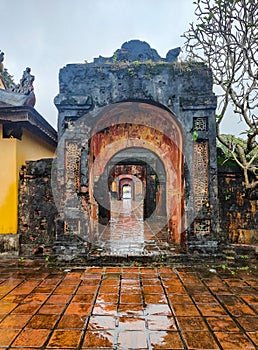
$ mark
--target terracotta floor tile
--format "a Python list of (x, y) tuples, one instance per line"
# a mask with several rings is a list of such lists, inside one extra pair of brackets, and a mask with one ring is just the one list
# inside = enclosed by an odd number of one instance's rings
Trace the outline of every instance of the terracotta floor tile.
[(182, 286), (174, 286), (170, 285), (166, 287), (165, 288), (167, 293), (170, 294), (187, 294), (187, 293), (184, 287)]
[(79, 287), (76, 293), (77, 294), (95, 294), (97, 290), (97, 286), (96, 286), (83, 285)]
[(105, 286), (109, 285), (110, 287), (110, 285), (119, 286), (120, 282), (120, 280), (116, 279), (105, 279), (101, 282), (101, 286)]
[(189, 349), (201, 350), (205, 349), (206, 350), (219, 350), (219, 348), (216, 342), (210, 333), (205, 331), (183, 331), (182, 333), (186, 343)]
[(246, 334), (250, 337), (257, 347), (258, 347), (258, 332), (249, 332)]
[(37, 303), (38, 304), (32, 303), (34, 304), (30, 303), (31, 304), (21, 304), (16, 308), (12, 311), (12, 314), (28, 314), (33, 315), (39, 308), (41, 304)]
[(171, 316), (172, 314), (170, 309), (168, 305), (166, 304), (148, 304), (145, 309), (146, 316), (147, 315), (160, 315)]
[(35, 329), (25, 329), (17, 338), (13, 344), (12, 343), (13, 348), (15, 346), (27, 346), (27, 347), (31, 346), (38, 347), (42, 347), (45, 342), (46, 341), (49, 334), (49, 330)]
[[(121, 273), (119, 272), (123, 269), (122, 268), (118, 267), (106, 267), (105, 269), (105, 273)], [(127, 272), (127, 267), (126, 270)], [(130, 271), (130, 268), (129, 269)]]
[(108, 303), (106, 304), (95, 304), (92, 314), (95, 315), (106, 315), (115, 316), (117, 312), (117, 304), (114, 304)]
[(11, 347), (7, 349), (12, 350), (39, 350), (38, 346), (37, 348), (33, 347)]
[(53, 295), (52, 295), (48, 298), (47, 303), (50, 304), (57, 304), (61, 303), (62, 304), (66, 304), (69, 300), (71, 297), (71, 295), (67, 294), (55, 294)]
[(173, 304), (172, 307), (176, 316), (200, 316), (200, 314), (196, 307), (193, 305)]
[(177, 304), (192, 305), (193, 303), (192, 299), (187, 295), (178, 295), (174, 294), (172, 295), (168, 295), (168, 298), (172, 305), (173, 304)]
[(139, 272), (137, 271), (133, 272), (123, 272), (122, 275), (122, 279), (134, 279), (138, 280), (139, 278)]
[(219, 341), (223, 349), (232, 350), (255, 349), (255, 348), (245, 334), (241, 333), (234, 333), (220, 332), (216, 332), (215, 334)]
[(0, 303), (20, 303), (27, 297), (24, 295), (9, 295), (11, 294), (7, 295), (1, 299)]
[(47, 348), (65, 349), (68, 348), (77, 348), (78, 345), (82, 334), (82, 331), (78, 330), (55, 330), (49, 341)]
[(60, 284), (60, 279), (46, 279), (42, 281), (37, 288), (48, 286), (50, 286), (52, 288), (56, 287), (59, 282)]
[(26, 326), (26, 328), (31, 329), (52, 329), (58, 319), (58, 315), (36, 315), (34, 316), (33, 316), (29, 323)]
[[(87, 282), (88, 284), (89, 280), (97, 281), (100, 281), (102, 276), (104, 275), (100, 273), (93, 273), (95, 274), (91, 273), (86, 273), (82, 275), (81, 280), (86, 283)], [(94, 281), (93, 283), (95, 284)]]
[(208, 331), (208, 328), (204, 321), (201, 317), (192, 317), (186, 316), (188, 317), (177, 317), (180, 329), (183, 331), (202, 331), (200, 330)]
[(108, 272), (104, 274), (103, 279), (104, 280), (110, 279), (114, 280), (118, 280), (119, 282), (121, 275), (119, 272), (115, 272), (115, 271), (113, 272)]
[(41, 286), (37, 287), (34, 291), (36, 293), (41, 293), (50, 294), (55, 290), (56, 286)]
[(198, 307), (203, 316), (218, 316), (227, 315), (227, 312), (218, 304), (200, 304), (199, 302)]
[(67, 314), (69, 315), (63, 315), (57, 327), (59, 329), (83, 329), (84, 326), (88, 317), (89, 316), (77, 315), (71, 315)]
[(109, 293), (118, 294), (119, 287), (117, 286), (119, 285), (101, 285), (100, 290), (99, 288), (99, 293)]
[(202, 303), (202, 304), (206, 303), (210, 304), (211, 303), (215, 304), (218, 303), (214, 296), (213, 296), (210, 294), (202, 294), (198, 295), (194, 295), (193, 298), (196, 303)]
[(162, 286), (148, 286), (144, 285), (143, 288), (144, 295), (145, 294), (163, 294), (164, 292)]
[(165, 295), (163, 294), (144, 294), (144, 299), (146, 304), (165, 304), (167, 303), (167, 299)]
[(146, 322), (144, 317), (138, 316), (130, 317), (132, 316), (120, 316), (119, 319), (118, 323), (119, 331), (135, 330), (139, 330), (144, 331), (146, 327)]
[(214, 275), (214, 276), (209, 277), (211, 278), (206, 278), (201, 281), (203, 281), (205, 285), (210, 286), (224, 286), (224, 283), (223, 282), (218, 276)]
[(160, 286), (161, 284), (160, 280), (158, 278), (156, 279), (144, 279), (142, 280), (142, 284), (145, 286), (152, 285), (152, 286), (156, 285)]
[(180, 337), (179, 333), (175, 331), (161, 331), (159, 332), (150, 332), (150, 339), (151, 345), (153, 349), (173, 349), (175, 350), (180, 349), (184, 349), (184, 347)]
[(144, 314), (143, 305), (139, 304), (124, 304), (120, 303), (119, 307), (118, 312), (120, 315), (129, 315), (127, 316), (134, 315), (142, 315)]
[(73, 272), (68, 272), (64, 280), (73, 279), (81, 280), (80, 279), (82, 278), (83, 274), (82, 272), (78, 272), (72, 271)]
[(38, 313), (43, 314), (61, 314), (65, 307), (65, 304), (60, 304), (62, 303), (56, 304), (50, 304), (46, 303), (39, 309)]
[(0, 346), (6, 346), (10, 345), (13, 340), (14, 340), (16, 336), (19, 332), (19, 330), (9, 329), (0, 329)]
[(226, 316), (221, 316), (219, 317), (207, 317), (206, 319), (213, 331), (218, 331), (235, 332), (239, 332), (239, 329), (236, 324), (230, 317)]
[(96, 316), (92, 316), (89, 318), (89, 322), (87, 328), (89, 330), (108, 330), (115, 329), (116, 325), (116, 317), (112, 316), (106, 316), (108, 315), (102, 316), (98, 316), (94, 315)]
[(253, 317), (251, 316), (240, 316), (242, 317), (238, 317), (237, 320), (242, 327), (243, 327), (245, 331), (258, 331), (258, 316)]
[[(90, 267), (86, 269), (86, 273), (92, 274), (101, 273), (102, 273), (104, 269), (101, 267)], [(115, 267), (114, 269), (116, 269)]]
[(81, 303), (73, 302), (71, 303), (70, 303), (65, 312), (65, 314), (76, 315), (74, 314), (81, 315), (89, 315), (91, 311), (92, 307), (92, 304), (90, 303)]
[(120, 291), (121, 291), (122, 294), (140, 294), (141, 296), (141, 289), (139, 285), (139, 287), (127, 286), (122, 286)]
[(0, 314), (7, 314), (9, 313), (17, 307), (19, 305), (16, 303), (4, 303), (0, 302)]
[(29, 320), (31, 317), (31, 315), (16, 315), (10, 314), (12, 315), (8, 315), (0, 324), (0, 328), (19, 329), (20, 329), (25, 326), (25, 325)]
[(120, 303), (133, 304), (142, 304), (142, 296), (139, 294), (127, 294), (121, 293), (120, 298)]
[(100, 282), (100, 278), (92, 278), (86, 277), (88, 278), (84, 278), (83, 281), (83, 285), (94, 286), (98, 286), (98, 285)]
[(114, 294), (106, 293), (108, 294), (101, 293), (99, 294), (98, 295), (96, 300), (96, 304), (107, 303), (117, 303), (118, 301), (119, 296), (118, 294)]
[(228, 310), (233, 314), (231, 315), (238, 316), (243, 316), (245, 315), (254, 316), (256, 315), (254, 311), (249, 307), (248, 306), (243, 304), (243, 305), (231, 306), (226, 306)]
[(142, 331), (123, 331), (118, 333), (118, 345), (119, 349), (138, 349), (142, 348), (143, 349), (147, 349), (147, 342), (146, 333)]
[(72, 302), (87, 303), (92, 303), (94, 301), (95, 295), (93, 294), (89, 294), (85, 295), (81, 294), (78, 294), (73, 297)]
[(164, 330), (162, 331), (169, 330), (177, 330), (175, 320), (172, 316), (162, 316), (156, 315), (154, 316), (148, 316), (147, 319), (148, 329), (151, 330)]
[(15, 287), (7, 286), (0, 286), (0, 294), (3, 295), (4, 295), (10, 292)]
[(73, 293), (75, 290), (75, 286), (59, 286), (55, 289), (54, 294), (69, 294), (69, 295)]
[(48, 298), (48, 294), (40, 293), (32, 293), (26, 297), (23, 301), (25, 303), (42, 303)]
[(234, 293), (228, 288), (229, 287), (224, 286), (211, 286), (210, 289), (214, 294), (220, 294), (229, 295)]
[(251, 304), (258, 304), (258, 296), (250, 295), (241, 295), (240, 297), (248, 303)]
[(82, 347), (84, 349), (90, 348), (93, 349), (97, 349), (113, 347), (114, 341), (114, 336), (113, 332), (109, 330), (95, 331), (88, 331), (87, 329), (85, 336)]
[(240, 304), (243, 304), (243, 302), (241, 302), (241, 301), (237, 296), (233, 295), (219, 295), (219, 297), (218, 297), (221, 302), (222, 303), (226, 305), (224, 306), (236, 306)]

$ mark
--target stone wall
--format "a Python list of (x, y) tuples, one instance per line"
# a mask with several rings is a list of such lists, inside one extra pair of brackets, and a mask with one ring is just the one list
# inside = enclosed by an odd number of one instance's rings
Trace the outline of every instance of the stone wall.
[[(57, 154), (57, 161), (58, 182), (60, 190), (60, 217), (65, 223), (64, 227), (71, 228), (77, 235), (81, 235), (86, 240), (95, 238), (90, 221), (93, 215), (89, 214), (96, 210), (90, 206), (95, 196), (90, 194), (92, 182), (85, 181), (84, 173), (91, 174), (94, 167), (98, 166), (93, 153), (89, 152), (89, 158), (93, 158), (91, 164), (83, 161), (83, 153), (87, 153), (88, 147), (92, 145), (93, 136), (102, 130), (107, 133), (106, 142), (110, 133), (106, 130), (103, 121), (109, 110), (114, 121), (112, 125), (116, 125), (124, 115), (118, 108), (125, 109), (128, 104), (132, 105), (131, 109), (125, 116), (124, 124), (145, 125), (154, 128), (161, 131), (166, 135), (166, 126), (172, 119), (180, 130), (180, 139), (182, 143), (180, 150), (184, 157), (183, 181), (185, 186), (183, 195), (179, 194), (179, 198), (185, 199), (184, 212), (181, 216), (185, 226), (185, 236), (189, 245), (196, 251), (196, 246), (217, 245), (218, 234), (217, 173), (216, 131), (215, 119), (216, 98), (212, 90), (212, 73), (207, 67), (201, 64), (182, 63), (170, 58), (172, 51), (163, 59), (153, 54), (153, 50), (146, 44), (135, 41), (122, 45), (121, 51), (117, 50), (113, 57), (95, 59), (93, 63), (75, 64), (70, 64), (61, 69), (59, 75), (59, 93), (55, 100), (55, 104), (59, 112), (58, 119), (58, 128), (59, 144)], [(166, 111), (170, 114), (170, 120), (165, 120), (158, 117), (150, 119), (147, 112), (142, 113), (143, 122), (139, 121), (137, 112), (133, 105), (144, 106), (151, 112), (154, 108)], [(78, 184), (79, 180), (89, 192), (89, 201), (83, 201)], [(136, 148), (137, 133), (132, 139)], [(111, 140), (105, 144), (107, 149), (111, 144)], [(147, 47), (149, 51), (149, 56), (145, 56)], [(153, 144), (157, 141), (150, 140), (149, 144)], [(81, 212), (82, 205), (84, 212), (82, 216)]]
[(220, 167), (218, 174), (219, 201), (220, 223), (222, 236), (228, 243), (253, 245), (258, 244), (258, 189), (251, 194), (245, 193), (243, 186), (243, 176), (240, 170)]
[(52, 253), (52, 249), (55, 238), (55, 222), (57, 211), (53, 198), (51, 184), (51, 177), (52, 159), (44, 159), (37, 161), (28, 161), (21, 171), (20, 173), (19, 194), (19, 223), (20, 245), (20, 256), (47, 255)]

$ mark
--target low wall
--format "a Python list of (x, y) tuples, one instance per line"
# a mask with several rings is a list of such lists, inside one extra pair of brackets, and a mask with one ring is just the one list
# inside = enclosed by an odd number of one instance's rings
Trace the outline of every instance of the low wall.
[(37, 161), (28, 161), (21, 171), (20, 173), (19, 192), (19, 224), (20, 246), (20, 256), (29, 256), (45, 254), (51, 254), (54, 241), (55, 241), (55, 222), (57, 211), (53, 198), (51, 184), (51, 177), (52, 159), (44, 159)]
[(242, 172), (236, 169), (224, 168), (220, 167), (218, 174), (219, 204), (220, 227), (223, 237), (230, 243), (240, 244), (257, 245), (258, 243), (258, 189), (251, 194), (245, 193), (243, 186), (243, 177)]
[[(10, 240), (4, 237), (0, 246), (0, 252), (9, 255), (18, 250), (18, 245), (20, 245), (19, 250), (20, 256), (31, 256), (43, 254), (46, 255), (51, 254), (55, 241), (57, 210), (53, 198), (51, 186), (51, 173), (52, 159), (45, 159), (43, 160), (27, 162), (20, 175), (19, 204), (19, 235), (15, 235), (10, 246)], [(230, 243), (254, 245), (258, 245), (258, 191), (254, 192), (250, 197), (246, 196), (243, 190), (243, 178), (240, 171), (224, 168), (220, 168), (218, 174), (220, 225), (222, 241), (226, 243)]]

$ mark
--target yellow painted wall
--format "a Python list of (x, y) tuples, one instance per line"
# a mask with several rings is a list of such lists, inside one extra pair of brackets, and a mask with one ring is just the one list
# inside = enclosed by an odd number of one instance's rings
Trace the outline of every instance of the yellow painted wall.
[(16, 162), (16, 149), (17, 139), (2, 139), (2, 125), (0, 125), (0, 188), (0, 233), (17, 233), (17, 226), (18, 190), (16, 170), (17, 169)]
[(22, 165), (24, 165), (26, 160), (36, 160), (44, 158), (53, 158), (55, 153), (55, 147), (42, 140), (23, 128), (23, 133), (22, 140), (12, 139), (2, 139), (2, 125), (0, 125), (0, 165), (1, 163), (0, 172), (0, 234), (8, 234), (12, 233), (16, 235), (18, 226), (18, 192), (19, 172)]

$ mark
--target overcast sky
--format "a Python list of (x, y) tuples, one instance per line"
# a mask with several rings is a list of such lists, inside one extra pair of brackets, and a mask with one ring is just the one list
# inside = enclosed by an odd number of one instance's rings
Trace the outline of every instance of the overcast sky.
[(30, 67), (35, 79), (34, 85), (36, 97), (36, 109), (52, 126), (56, 127), (58, 114), (53, 102), (54, 97), (58, 94), (58, 74), (60, 69), (69, 63), (83, 63), (85, 59), (89, 62), (100, 55), (108, 57), (125, 42), (132, 39), (138, 39), (146, 41), (164, 58), (168, 50), (184, 44), (184, 39), (180, 36), (189, 28), (189, 23), (194, 21), (194, 6), (191, 0), (0, 0), (1, 28), (0, 50), (5, 52), (4, 65), (13, 76), (16, 83), (18, 83), (25, 68)]

